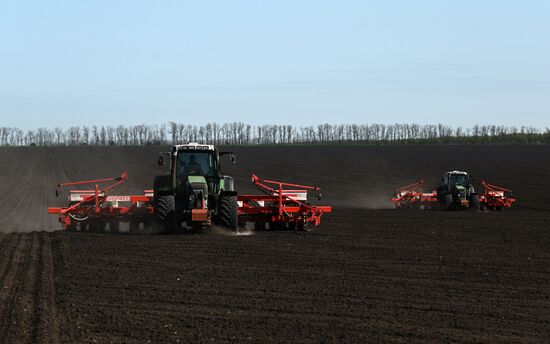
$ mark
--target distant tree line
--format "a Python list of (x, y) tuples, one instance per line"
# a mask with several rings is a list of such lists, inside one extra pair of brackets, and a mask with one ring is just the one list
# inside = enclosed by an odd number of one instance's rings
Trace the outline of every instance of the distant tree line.
[(79, 145), (115, 145), (119, 146), (136, 145), (159, 145), (192, 142), (237, 145), (272, 144), (406, 144), (413, 143), (438, 144), (550, 144), (550, 127), (543, 130), (532, 127), (514, 127), (490, 125), (476, 125), (470, 128), (452, 127), (441, 124), (434, 125), (404, 124), (324, 124), (313, 126), (269, 125), (254, 126), (240, 122), (234, 122), (221, 124), (211, 123), (200, 126), (171, 122), (163, 125), (107, 126), (73, 126), (65, 129), (58, 127), (52, 129), (46, 128), (24, 131), (18, 128), (8, 127), (0, 127), (0, 146), (56, 146)]

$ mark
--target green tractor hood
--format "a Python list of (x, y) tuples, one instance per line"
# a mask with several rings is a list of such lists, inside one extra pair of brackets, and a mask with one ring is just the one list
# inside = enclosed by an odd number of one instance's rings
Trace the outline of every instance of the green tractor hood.
[(205, 201), (205, 206), (208, 207), (207, 201), (208, 199), (208, 185), (205, 178), (202, 176), (188, 176), (187, 178), (188, 182), (191, 187), (192, 191), (188, 190), (193, 193), (198, 192), (202, 192), (203, 198)]
[(202, 184), (206, 185), (207, 184), (205, 178), (202, 176), (194, 176), (190, 175), (189, 177), (188, 175), (188, 182), (193, 185), (194, 184)]
[(455, 186), (458, 191), (462, 192), (466, 192), (467, 189), (463, 186), (461, 185), (457, 185)]
[[(461, 185), (456, 185), (455, 187), (458, 193), (459, 198), (463, 199), (464, 198), (468, 197), (469, 192), (469, 189)], [(460, 197), (460, 195), (463, 195), (463, 197)]]
[(205, 178), (202, 176), (188, 176), (187, 178), (190, 185), (193, 190), (202, 190), (203, 193), (205, 198), (208, 196), (208, 185)]

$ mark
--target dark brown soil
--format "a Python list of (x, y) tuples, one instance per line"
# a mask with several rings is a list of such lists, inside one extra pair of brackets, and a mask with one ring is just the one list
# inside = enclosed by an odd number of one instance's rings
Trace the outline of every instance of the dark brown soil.
[[(121, 235), (57, 232), (58, 224), (45, 213), (47, 206), (59, 204), (53, 193), (56, 183), (66, 180), (113, 176), (127, 169), (131, 179), (120, 192), (138, 192), (150, 186), (153, 176), (161, 172), (155, 164), (157, 148), (101, 148), (93, 147), (0, 149), (1, 168), (0, 231), (8, 234), (0, 234), (0, 343), (113, 342), (119, 343), (232, 341), (237, 342), (547, 342), (550, 327), (550, 148), (545, 146), (461, 146), (341, 147), (237, 147), (238, 165), (226, 167), (226, 172), (235, 176), (241, 192), (254, 192), (249, 180), (250, 171), (269, 178), (316, 184), (324, 188), (325, 202), (335, 206), (334, 213), (326, 216), (321, 227), (310, 233), (280, 232), (260, 232), (239, 236), (216, 230), (190, 235)], [(466, 169), (483, 179), (512, 188), (519, 201), (515, 207), (506, 211), (485, 213), (393, 210), (388, 202), (392, 189), (422, 177), (434, 186), (446, 169)]]

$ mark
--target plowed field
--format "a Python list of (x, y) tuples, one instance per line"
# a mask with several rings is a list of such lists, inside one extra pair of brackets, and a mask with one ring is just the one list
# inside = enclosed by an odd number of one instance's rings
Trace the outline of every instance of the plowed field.
[[(120, 193), (138, 193), (150, 187), (154, 176), (163, 172), (155, 164), (158, 148), (78, 147), (50, 148), (0, 148), (0, 343), (113, 342), (117, 343), (208, 342), (454, 342), (545, 343), (550, 332), (550, 150), (547, 146), (312, 146), (288, 147), (236, 147), (238, 166), (227, 166), (225, 172), (235, 177), (239, 192), (255, 192), (248, 179), (251, 171), (263, 177), (322, 186), (325, 203), (335, 206), (334, 213), (325, 216), (321, 227), (311, 232), (254, 232), (249, 235), (234, 235), (218, 230), (186, 235), (137, 235), (54, 231), (60, 228), (54, 216), (46, 214), (46, 207), (63, 204), (54, 196), (55, 185), (63, 181), (114, 176), (128, 170), (131, 179), (120, 189)], [(433, 187), (446, 169), (465, 169), (483, 179), (512, 188), (519, 201), (512, 209), (498, 212), (396, 211), (388, 201), (393, 188), (424, 178)]]

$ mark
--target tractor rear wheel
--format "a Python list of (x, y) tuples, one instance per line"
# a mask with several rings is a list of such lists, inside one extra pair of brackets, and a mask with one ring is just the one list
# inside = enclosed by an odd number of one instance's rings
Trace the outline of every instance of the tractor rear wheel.
[(236, 231), (238, 227), (238, 209), (237, 196), (220, 196), (219, 202), (218, 217), (218, 224), (227, 228), (231, 230)]
[(450, 210), (453, 202), (453, 198), (451, 193), (444, 193), (446, 194), (442, 194), (440, 198), (440, 205), (442, 210)]
[(159, 230), (164, 233), (173, 233), (175, 229), (175, 199), (174, 195), (157, 195), (154, 201), (156, 218), (159, 226)]
[(479, 195), (477, 194), (471, 194), (470, 203), (470, 210), (475, 211), (480, 210), (480, 202)]

